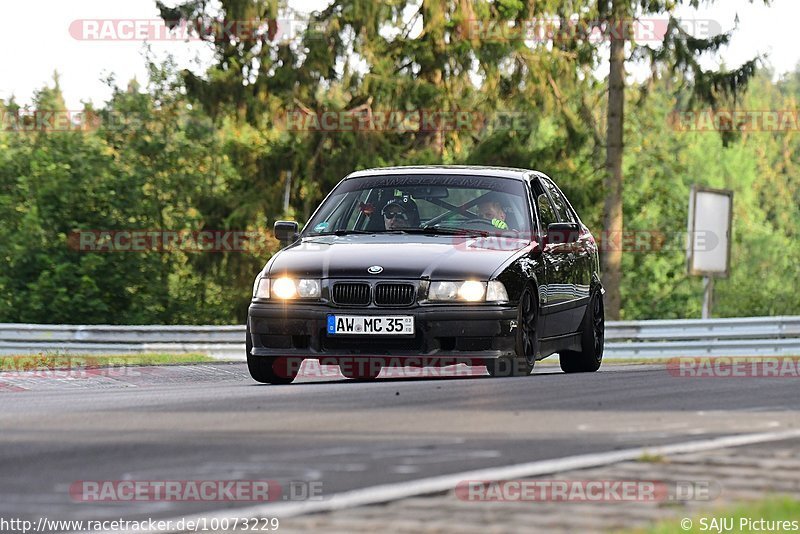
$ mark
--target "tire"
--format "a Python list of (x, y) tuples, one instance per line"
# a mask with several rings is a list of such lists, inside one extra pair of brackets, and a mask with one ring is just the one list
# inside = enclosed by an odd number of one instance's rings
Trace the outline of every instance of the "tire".
[(515, 357), (504, 357), (487, 361), (487, 370), (492, 377), (524, 376), (530, 375), (534, 367), (538, 350), (538, 334), (536, 328), (539, 310), (538, 299), (529, 285), (522, 293), (518, 307), (516, 340), (515, 341)]
[(559, 356), (560, 366), (565, 373), (596, 372), (600, 367), (602, 362), (604, 342), (604, 308), (601, 290), (594, 290), (591, 300), (584, 317), (581, 340), (582, 351), (562, 351)]
[(252, 353), (252, 346), (251, 335), (248, 324), (246, 331), (246, 349), (248, 369), (251, 376), (254, 380), (260, 383), (281, 385), (285, 384), (289, 384), (296, 378), (299, 368), (300, 362), (296, 362), (294, 358), (254, 356)]

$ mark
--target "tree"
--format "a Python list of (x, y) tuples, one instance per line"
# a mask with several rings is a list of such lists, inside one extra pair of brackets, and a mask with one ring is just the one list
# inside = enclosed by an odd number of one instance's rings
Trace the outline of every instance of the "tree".
[[(614, 237), (623, 233), (623, 213), (622, 198), (623, 176), (622, 166), (623, 152), (624, 102), (625, 98), (624, 89), (625, 38), (614, 30), (615, 26), (624, 24), (628, 17), (630, 6), (628, 0), (613, 0), (611, 8), (611, 20), (608, 89), (608, 116), (606, 142), (606, 165), (605, 196), (603, 217), (606, 242), (617, 241)], [(607, 247), (602, 257), (602, 267), (603, 285), (606, 290), (605, 305), (606, 314), (609, 319), (616, 320), (620, 319), (621, 303), (621, 269), (622, 247)]]
[[(672, 75), (683, 75), (683, 81), (693, 90), (690, 102), (714, 105), (721, 101), (730, 101), (745, 90), (748, 82), (755, 72), (758, 58), (748, 61), (733, 71), (702, 69), (698, 58), (705, 53), (714, 53), (730, 42), (732, 32), (704, 38), (691, 35), (681, 27), (680, 21), (671, 14), (680, 5), (699, 6), (698, 0), (597, 0), (597, 12), (601, 20), (605, 18), (611, 45), (609, 60), (608, 109), (605, 198), (603, 219), (606, 232), (617, 233), (623, 231), (622, 203), (624, 142), (623, 137), (625, 92), (624, 88), (625, 42), (631, 42), (630, 60), (648, 59), (655, 77), (663, 70)], [(606, 251), (602, 258), (603, 277), (606, 290), (606, 313), (609, 319), (619, 319), (621, 312), (620, 290), (622, 250)], [(669, 21), (660, 46), (637, 45), (631, 32), (632, 24), (630, 17), (634, 11), (639, 19), (667, 14)]]

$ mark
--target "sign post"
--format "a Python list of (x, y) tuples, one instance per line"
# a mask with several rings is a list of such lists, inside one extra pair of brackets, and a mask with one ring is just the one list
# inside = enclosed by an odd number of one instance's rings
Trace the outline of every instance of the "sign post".
[(714, 277), (726, 278), (729, 274), (730, 262), (730, 242), (732, 226), (732, 213), (733, 191), (708, 188), (694, 184), (691, 189), (689, 205), (687, 251), (687, 270), (689, 275), (704, 277), (704, 297), (701, 317), (705, 319), (712, 317)]

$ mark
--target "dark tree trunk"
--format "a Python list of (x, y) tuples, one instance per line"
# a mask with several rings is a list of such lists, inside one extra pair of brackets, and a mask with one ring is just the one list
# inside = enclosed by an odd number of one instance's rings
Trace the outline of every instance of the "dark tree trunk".
[[(437, 104), (434, 109), (424, 111), (431, 112), (442, 111), (442, 98), (443, 72), (441, 66), (442, 58), (446, 56), (446, 44), (444, 38), (444, 29), (446, 20), (447, 2), (443, 0), (423, 0), (422, 8), (423, 20), (423, 37), (430, 47), (430, 56), (428, 61), (421, 62), (422, 69), (421, 76), (436, 88), (436, 96)], [(444, 151), (444, 133), (438, 123), (432, 121), (428, 124), (433, 124), (433, 130), (428, 133), (427, 143), (440, 158)]]
[(626, 0), (614, 0), (612, 5), (611, 36), (609, 82), (605, 193), (603, 216), (605, 233), (603, 237), (604, 247), (602, 254), (602, 281), (606, 290), (605, 303), (606, 317), (611, 320), (620, 320), (621, 298), (620, 292), (622, 252), (621, 248), (623, 225), (622, 197), (623, 183), (622, 161), (623, 157), (624, 92), (625, 35), (627, 9)]

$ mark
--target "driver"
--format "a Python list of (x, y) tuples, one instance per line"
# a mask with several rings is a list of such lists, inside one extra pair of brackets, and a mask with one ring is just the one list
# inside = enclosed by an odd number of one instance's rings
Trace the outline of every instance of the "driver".
[(481, 217), (491, 221), (491, 224), (496, 228), (504, 230), (509, 228), (506, 219), (507, 216), (497, 195), (487, 194), (477, 203), (477, 210)]
[(418, 227), (420, 221), (418, 209), (416, 203), (407, 195), (400, 197), (396, 197), (388, 201), (382, 210), (382, 214), (384, 218), (385, 229), (390, 230), (414, 227)]

